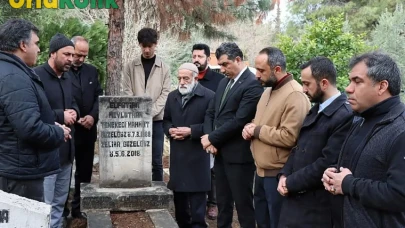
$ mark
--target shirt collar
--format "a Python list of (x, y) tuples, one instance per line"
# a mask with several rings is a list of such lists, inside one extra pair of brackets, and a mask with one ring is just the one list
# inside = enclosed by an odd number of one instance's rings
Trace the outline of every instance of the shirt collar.
[(325, 101), (319, 105), (319, 108), (318, 113), (319, 113), (325, 109), (327, 107), (337, 98), (341, 95), (341, 94), (340, 90), (338, 93), (333, 96), (329, 98)]
[(246, 65), (234, 79), (234, 85), (236, 83), (241, 76), (245, 71), (247, 68), (247, 67)]

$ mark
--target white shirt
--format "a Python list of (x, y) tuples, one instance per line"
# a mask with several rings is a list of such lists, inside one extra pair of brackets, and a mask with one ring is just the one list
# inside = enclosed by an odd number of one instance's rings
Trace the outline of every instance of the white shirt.
[(341, 92), (338, 92), (338, 93), (328, 99), (319, 105), (319, 108), (318, 113), (319, 113), (325, 109), (327, 107), (337, 98), (341, 95)]
[[(247, 66), (245, 66), (240, 72), (233, 80), (234, 80), (234, 82), (231, 86), (231, 88), (235, 85), (237, 81), (241, 76), (247, 68)], [(231, 79), (230, 81), (227, 83), (230, 83)]]

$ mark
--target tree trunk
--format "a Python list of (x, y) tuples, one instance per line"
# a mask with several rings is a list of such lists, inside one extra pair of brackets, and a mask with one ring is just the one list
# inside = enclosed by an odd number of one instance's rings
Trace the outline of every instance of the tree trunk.
[(280, 0), (277, 0), (277, 7), (276, 22), (275, 31), (276, 29), (276, 34), (280, 33), (281, 31), (281, 15)]
[(118, 9), (109, 9), (109, 28), (108, 39), (107, 62), (107, 70), (106, 95), (114, 96), (115, 95), (120, 95), (121, 91), (121, 76), (123, 67), (122, 56), (122, 49), (124, 33), (125, 24), (124, 17), (125, 11), (124, 4), (124, 0), (115, 0), (118, 6)]

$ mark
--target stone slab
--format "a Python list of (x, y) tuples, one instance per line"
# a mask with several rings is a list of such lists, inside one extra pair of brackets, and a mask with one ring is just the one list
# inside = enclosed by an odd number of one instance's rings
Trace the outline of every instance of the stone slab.
[(99, 162), (100, 183), (100, 187), (121, 188), (150, 187), (152, 174), (152, 127), (152, 101), (150, 97), (111, 96), (100, 96), (99, 101), (99, 120), (98, 124), (99, 134), (99, 148), (100, 164)]
[(146, 211), (151, 219), (155, 227), (156, 228), (178, 228), (179, 226), (171, 215), (168, 210), (164, 209), (151, 209), (153, 210), (148, 210)]
[(97, 210), (120, 211), (145, 211), (151, 209), (165, 209), (169, 208), (169, 205), (173, 198), (172, 192), (159, 182), (155, 185), (153, 181), (152, 187), (136, 188), (128, 189), (130, 188), (100, 188), (98, 184), (81, 183), (81, 209), (84, 211)]
[(108, 228), (113, 228), (112, 223), (110, 215), (110, 211), (87, 211), (87, 227), (90, 228), (101, 228), (99, 227)]
[(22, 197), (4, 192), (0, 190), (0, 228), (24, 227), (25, 228), (46, 228), (50, 226), (50, 220), (51, 206), (44, 203)]

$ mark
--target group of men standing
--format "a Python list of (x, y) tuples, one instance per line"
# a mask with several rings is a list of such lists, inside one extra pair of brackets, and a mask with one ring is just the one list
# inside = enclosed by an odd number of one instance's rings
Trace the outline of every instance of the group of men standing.
[(232, 227), (233, 209), (235, 205), (241, 227), (282, 228), (405, 227), (405, 189), (402, 177), (405, 173), (404, 137), (405, 105), (400, 101), (401, 77), (397, 64), (387, 55), (377, 52), (371, 52), (353, 58), (350, 63), (349, 83), (344, 93), (338, 90), (336, 69), (332, 61), (325, 57), (315, 57), (301, 65), (301, 86), (286, 69), (286, 58), (280, 50), (274, 47), (265, 48), (259, 52), (255, 60), (256, 76), (244, 64), (242, 51), (235, 43), (225, 42), (220, 45), (215, 53), (222, 76), (216, 88), (210, 89), (201, 75), (203, 71), (209, 71), (209, 67), (201, 68), (201, 62), (185, 63), (178, 68), (178, 89), (170, 93), (165, 108), (163, 121), (164, 131), (171, 143), (169, 188), (173, 190), (177, 222), (180, 227), (205, 227), (206, 199), (205, 192), (209, 190), (212, 161), (209, 156), (215, 155), (214, 168), (217, 206), (218, 210), (217, 227)]
[[(179, 227), (207, 227), (205, 216), (217, 220), (218, 228), (232, 227), (233, 211), (235, 205), (241, 227), (280, 228), (405, 227), (405, 188), (403, 178), (405, 171), (405, 105), (400, 101), (401, 75), (397, 65), (389, 56), (378, 52), (367, 53), (353, 58), (350, 63), (349, 84), (344, 92), (337, 89), (337, 73), (333, 62), (325, 57), (316, 57), (301, 65), (301, 85), (288, 73), (284, 54), (278, 48), (268, 47), (261, 50), (255, 58), (256, 75), (245, 65), (243, 52), (234, 42), (221, 43), (215, 53), (222, 75), (209, 69), (210, 48), (204, 44), (193, 45), (192, 62), (180, 64), (177, 75), (178, 85), (176, 90), (171, 91), (169, 69), (155, 53), (159, 36), (155, 29), (145, 28), (138, 31), (138, 41), (143, 55), (126, 65), (123, 71), (123, 94), (133, 96), (149, 95), (152, 99), (153, 130), (152, 145), (152, 181), (163, 181), (162, 157), (164, 134), (170, 139), (170, 179), (167, 187), (173, 190), (176, 219)], [(71, 40), (58, 33), (50, 40), (49, 61), (33, 70), (38, 52), (38, 28), (25, 20), (11, 20), (0, 26), (0, 173), (0, 189), (9, 192), (52, 204), (52, 225), (59, 226), (68, 192), (72, 162), (76, 152), (76, 189), (71, 215), (81, 216), (79, 183), (90, 181), (98, 112), (98, 96), (102, 94), (95, 68), (83, 62), (88, 53), (88, 41), (81, 37), (75, 37)]]
[(30, 22), (20, 19), (12, 19), (0, 26), (0, 63), (2, 71), (0, 75), (0, 127), (1, 136), (0, 151), (0, 189), (4, 191), (47, 203), (52, 206), (51, 215), (51, 227), (61, 227), (63, 220), (70, 212), (66, 205), (70, 188), (72, 165), (76, 160), (75, 188), (71, 211), (72, 217), (79, 218), (87, 217), (80, 210), (80, 184), (91, 181), (94, 153), (94, 146), (97, 136), (96, 124), (98, 119), (98, 98), (102, 93), (97, 71), (95, 67), (84, 62), (89, 50), (89, 43), (84, 37), (76, 36), (70, 39), (59, 33), (53, 36), (49, 43), (49, 57), (46, 63), (34, 68), (39, 52), (39, 30)]

